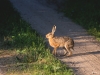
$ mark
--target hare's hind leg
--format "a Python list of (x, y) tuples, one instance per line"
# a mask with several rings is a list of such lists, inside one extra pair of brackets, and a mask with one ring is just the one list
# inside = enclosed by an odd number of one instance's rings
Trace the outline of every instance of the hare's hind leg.
[(64, 48), (64, 54), (65, 56), (68, 52), (64, 46), (63, 50)]
[(72, 50), (71, 52), (70, 47), (66, 46), (65, 45), (66, 50), (68, 53), (69, 54), (66, 56), (71, 56), (72, 54)]
[(73, 52), (74, 50), (74, 48), (72, 47)]

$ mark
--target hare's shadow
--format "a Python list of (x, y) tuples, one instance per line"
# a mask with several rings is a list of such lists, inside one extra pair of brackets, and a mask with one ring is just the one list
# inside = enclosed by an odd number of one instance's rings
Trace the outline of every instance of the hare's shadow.
[(95, 54), (100, 54), (100, 50), (97, 51), (89, 52), (76, 54), (72, 55), (73, 56), (79, 56), (84, 55)]
[[(74, 54), (71, 56), (69, 57), (74, 57), (84, 55), (95, 54), (100, 54), (100, 50), (91, 52), (82, 53)], [(61, 58), (66, 57), (64, 55), (60, 55)]]

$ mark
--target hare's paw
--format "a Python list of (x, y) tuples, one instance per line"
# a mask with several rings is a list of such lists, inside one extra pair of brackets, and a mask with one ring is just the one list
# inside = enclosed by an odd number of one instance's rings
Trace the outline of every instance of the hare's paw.
[(72, 55), (72, 52), (69, 53), (65, 55), (68, 56), (68, 57)]

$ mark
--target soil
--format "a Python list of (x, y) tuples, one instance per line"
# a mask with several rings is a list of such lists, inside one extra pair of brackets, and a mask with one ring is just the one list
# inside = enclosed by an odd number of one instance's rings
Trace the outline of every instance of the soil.
[[(13, 4), (15, 8), (19, 11), (23, 19), (30, 23), (33, 29), (37, 30), (37, 32), (39, 32), (45, 39), (45, 35), (49, 32), (51, 32), (52, 26), (55, 25), (57, 26), (57, 29), (55, 33), (55, 36), (68, 36), (74, 39), (75, 43), (74, 52), (73, 50), (73, 55), (69, 57), (62, 56), (56, 57), (63, 62), (68, 66), (73, 69), (75, 75), (100, 75), (100, 43), (97, 42), (94, 37), (89, 35), (86, 31), (86, 30), (82, 28), (82, 27), (75, 23), (70, 20), (69, 18), (65, 17), (64, 17), (63, 13), (60, 13), (55, 10), (56, 8), (53, 4), (49, 5), (44, 1), (46, 0), (10, 0)], [(3, 56), (1, 57), (0, 55), (0, 68), (2, 67), (4, 60), (3, 62), (1, 61)], [(57, 52), (59, 55), (62, 54), (63, 54), (63, 50), (59, 49)], [(12, 55), (8, 54), (11, 56), (6, 56), (5, 59), (8, 60)], [(1, 73), (1, 69), (0, 72)], [(1, 75), (3, 74), (0, 74)]]

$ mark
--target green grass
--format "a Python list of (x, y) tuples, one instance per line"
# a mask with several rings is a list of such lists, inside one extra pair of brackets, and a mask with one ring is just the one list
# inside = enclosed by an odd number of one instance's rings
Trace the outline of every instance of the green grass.
[(62, 3), (63, 7), (61, 6), (62, 7), (61, 11), (64, 12), (65, 16), (69, 17), (70, 18), (75, 22), (84, 27), (90, 34), (95, 36), (96, 38), (100, 39), (100, 8), (99, 10), (100, 6), (100, 3), (99, 5), (100, 1), (98, 0), (82, 0), (84, 1), (78, 0), (64, 0), (63, 5)]
[[(9, 0), (0, 0), (0, 37), (0, 50), (5, 50), (11, 53), (12, 55), (13, 51), (15, 51), (12, 58), (15, 58), (11, 60), (14, 62), (6, 65), (7, 66), (8, 66), (6, 71), (7, 71), (6, 75), (73, 75), (73, 74), (72, 70), (67, 67), (58, 60), (56, 59), (58, 58), (54, 58), (50, 52), (51, 51), (47, 48), (43, 38), (34, 30), (31, 28), (30, 24), (25, 21), (21, 18), (19, 13), (13, 8), (11, 2), (10, 4)], [(8, 60), (7, 61), (8, 63)]]

